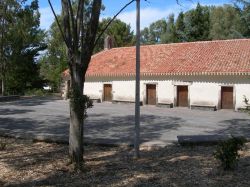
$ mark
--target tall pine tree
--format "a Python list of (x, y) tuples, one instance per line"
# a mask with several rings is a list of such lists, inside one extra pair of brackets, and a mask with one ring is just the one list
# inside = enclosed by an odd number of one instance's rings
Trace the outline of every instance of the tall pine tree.
[(190, 11), (186, 13), (185, 18), (186, 16), (187, 25), (186, 30), (188, 37), (188, 41), (198, 41), (209, 40), (209, 36), (210, 20), (210, 16), (209, 9), (210, 8), (206, 7), (201, 6), (198, 2), (196, 9)]

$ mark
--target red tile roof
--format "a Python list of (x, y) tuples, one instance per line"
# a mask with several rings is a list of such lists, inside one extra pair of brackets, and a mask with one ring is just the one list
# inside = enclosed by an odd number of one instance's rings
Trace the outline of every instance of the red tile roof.
[[(165, 44), (141, 46), (141, 75), (179, 75), (218, 74), (250, 74), (250, 39), (238, 39), (236, 40), (225, 40), (209, 41), (185, 43)], [(101, 52), (97, 54), (93, 55), (87, 72), (87, 76), (116, 76), (135, 75), (135, 47), (123, 47), (121, 48), (115, 48)]]

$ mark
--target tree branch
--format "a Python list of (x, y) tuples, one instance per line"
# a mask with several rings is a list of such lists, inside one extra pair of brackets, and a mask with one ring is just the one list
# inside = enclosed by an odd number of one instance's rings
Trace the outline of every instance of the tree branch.
[(84, 5), (85, 1), (83, 0), (79, 0), (78, 5), (77, 15), (76, 20), (76, 24), (78, 25), (77, 30), (77, 36), (80, 36), (81, 30), (81, 29), (83, 26), (83, 11), (80, 10), (84, 10)]
[(73, 51), (77, 50), (78, 46), (78, 42), (77, 29), (77, 23), (75, 23), (76, 18), (75, 20), (74, 15), (74, 14), (72, 6), (71, 0), (68, 0), (69, 12), (70, 19), (71, 21), (72, 31), (71, 35), (74, 35), (72, 36), (73, 38), (73, 43), (72, 48), (73, 46)]
[(131, 0), (130, 2), (125, 5), (121, 10), (120, 8), (120, 11), (115, 15), (113, 17), (107, 24), (100, 34), (98, 36), (96, 40), (95, 39), (94, 48), (96, 46), (101, 37), (107, 29), (112, 22), (116, 19), (119, 14), (131, 4), (135, 1), (137, 0)]
[[(94, 0), (93, 2), (91, 14), (91, 17), (87, 25), (87, 30), (85, 40), (85, 44), (84, 46), (82, 42), (81, 51), (81, 61), (89, 62), (90, 59), (94, 48), (95, 38), (97, 32), (99, 20), (102, 3), (102, 0)], [(87, 70), (88, 64), (84, 64), (84, 69)]]
[(69, 52), (73, 52), (72, 49), (73, 49), (72, 45), (72, 41), (71, 28), (69, 17), (69, 5), (67, 0), (62, 0), (62, 11), (64, 26), (64, 30), (66, 38), (68, 45), (71, 50), (71, 51)]
[(58, 26), (61, 34), (66, 45), (69, 50), (69, 46), (68, 43), (64, 34), (61, 26), (57, 16), (52, 5), (50, 0), (48, 0), (48, 2), (52, 11)]

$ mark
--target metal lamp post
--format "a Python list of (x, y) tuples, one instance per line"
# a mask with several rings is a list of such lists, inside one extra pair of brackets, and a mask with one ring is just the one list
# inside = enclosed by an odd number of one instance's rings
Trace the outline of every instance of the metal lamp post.
[(134, 139), (135, 157), (138, 158), (140, 157), (139, 149), (140, 145), (140, 0), (136, 0), (136, 85), (135, 110), (135, 134)]

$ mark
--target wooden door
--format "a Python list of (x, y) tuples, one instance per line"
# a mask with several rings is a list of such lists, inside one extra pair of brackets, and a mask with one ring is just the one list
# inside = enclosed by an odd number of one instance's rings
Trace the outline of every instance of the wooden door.
[(221, 87), (221, 108), (224, 109), (232, 109), (234, 108), (233, 97), (233, 87)]
[(177, 106), (184, 107), (188, 107), (188, 86), (177, 86)]
[(146, 101), (147, 99), (146, 103), (149, 105), (156, 105), (156, 85), (150, 84), (146, 86), (147, 93), (147, 97)]
[(102, 100), (107, 101), (112, 101), (112, 85), (110, 84), (104, 84), (104, 99)]

